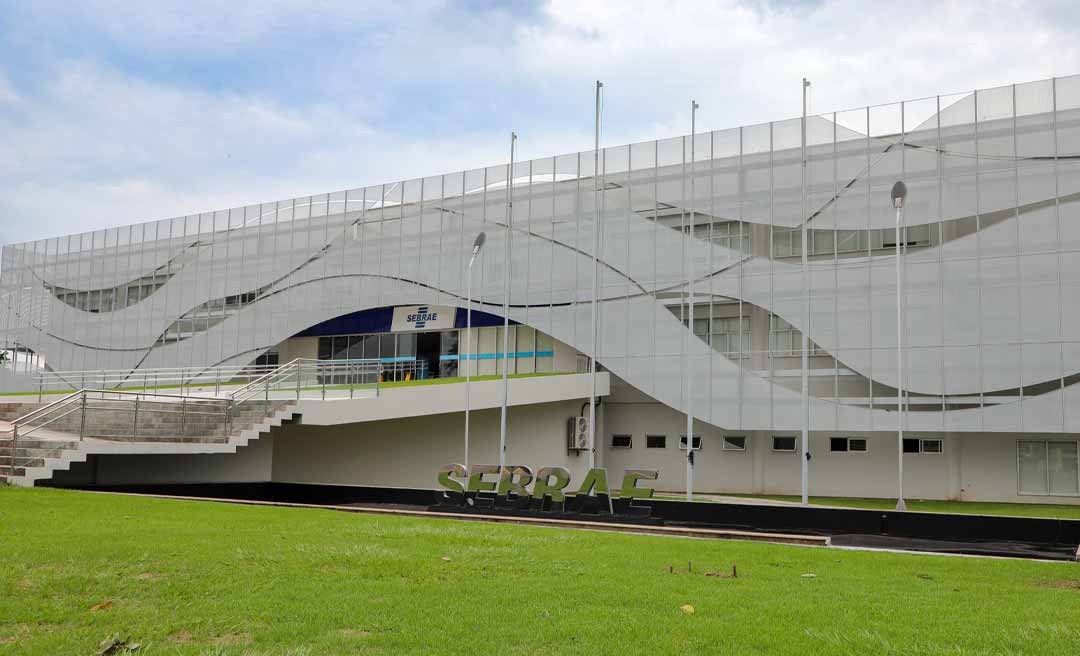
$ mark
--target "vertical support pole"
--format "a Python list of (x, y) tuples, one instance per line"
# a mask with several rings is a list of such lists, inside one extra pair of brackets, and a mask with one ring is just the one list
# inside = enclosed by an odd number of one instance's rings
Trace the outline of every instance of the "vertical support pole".
[(180, 433), (180, 437), (183, 438), (185, 434), (186, 422), (186, 396), (181, 396), (181, 418)]
[(18, 432), (19, 428), (17, 424), (13, 424), (12, 429), (12, 433), (11, 456), (8, 469), (9, 475), (9, 480), (11, 480), (15, 475), (16, 458), (17, 454)]
[(599, 156), (599, 147), (601, 112), (601, 98), (603, 83), (597, 79), (595, 93), (594, 154), (594, 208), (592, 262), (591, 343), (590, 360), (590, 390), (588, 428), (588, 469), (595, 468), (596, 444), (595, 424), (596, 420), (596, 358), (598, 350), (598, 254), (600, 239), (600, 198), (601, 194)]
[(809, 248), (807, 222), (807, 167), (806, 144), (807, 106), (807, 92), (810, 82), (804, 77), (802, 83), (801, 155), (801, 209), (800, 213), (801, 235), (802, 310), (801, 351), (801, 401), (802, 405), (801, 464), (801, 504), (808, 505), (808, 466), (810, 457), (809, 438), (810, 411), (809, 404), (809, 356), (810, 288), (808, 278), (808, 254)]
[[(467, 274), (467, 290), (465, 348), (465, 399), (464, 422), (464, 464), (468, 472), (469, 460), (470, 416), (470, 407), (471, 403), (470, 388), (472, 350), (471, 339), (471, 305), (472, 265), (474, 260), (470, 259)], [(461, 361), (461, 354), (459, 354), (459, 364)]]
[(86, 414), (86, 393), (84, 389), (80, 396), (80, 428), (79, 433), (80, 441), (84, 438), (85, 434)]
[[(136, 395), (134, 405), (133, 415), (132, 434), (133, 441), (137, 436), (137, 425), (138, 419), (139, 401), (140, 395)], [(84, 410), (83, 414), (85, 418), (85, 392), (84, 395)]]

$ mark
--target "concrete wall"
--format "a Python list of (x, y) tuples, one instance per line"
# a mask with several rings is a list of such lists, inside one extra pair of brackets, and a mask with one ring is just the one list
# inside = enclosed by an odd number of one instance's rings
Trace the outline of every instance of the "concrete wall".
[[(435, 473), (439, 466), (453, 462), (464, 462), (464, 413), (444, 414), (329, 426), (291, 425), (275, 435), (273, 458), (272, 481), (289, 482), (437, 488)], [(565, 431), (567, 417), (579, 414), (581, 401), (572, 401), (511, 407), (508, 416), (507, 462), (537, 468), (547, 465), (563, 466), (570, 470), (575, 480), (580, 480), (587, 467), (587, 456), (567, 454)], [(500, 410), (486, 409), (470, 413), (470, 463), (498, 463), (498, 450)]]
[(267, 435), (232, 454), (154, 455), (91, 455), (87, 462), (73, 464), (70, 470), (54, 472), (53, 483), (61, 485), (163, 483), (254, 482), (270, 481), (274, 439), (282, 428), (274, 428), (271, 435)]
[[(1017, 495), (1017, 439), (1062, 439), (1062, 435), (1014, 434), (982, 434), (914, 432), (907, 436), (943, 440), (942, 454), (904, 454), (904, 496), (915, 499), (953, 499), (989, 501), (1080, 504), (1079, 497)], [(702, 436), (702, 449), (695, 454), (695, 492), (704, 493), (773, 494), (801, 494), (800, 454), (772, 451), (772, 436), (799, 436), (794, 431), (727, 431), (696, 421), (694, 431)], [(653, 468), (661, 470), (656, 489), (679, 492), (686, 491), (686, 453), (678, 448), (679, 436), (685, 434), (686, 416), (645, 397), (635, 398), (619, 385), (612, 397), (603, 403), (606, 427), (603, 433), (604, 462), (613, 473), (628, 468)], [(810, 495), (894, 498), (897, 490), (897, 448), (895, 432), (811, 432), (809, 480)], [(828, 440), (835, 436), (863, 437), (869, 441), (866, 453), (830, 453)], [(746, 451), (723, 451), (723, 435), (746, 435)], [(667, 435), (666, 449), (647, 449), (647, 434)], [(612, 435), (632, 434), (631, 449), (612, 448)]]

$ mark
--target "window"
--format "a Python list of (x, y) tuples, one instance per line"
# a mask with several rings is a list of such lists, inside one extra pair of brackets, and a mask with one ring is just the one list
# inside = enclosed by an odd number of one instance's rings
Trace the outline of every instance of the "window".
[(775, 452), (795, 452), (797, 448), (797, 438), (793, 436), (773, 436), (772, 449)]
[(904, 438), (903, 443), (903, 451), (905, 454), (910, 453), (915, 454), (919, 453), (932, 454), (939, 454), (943, 452), (943, 443), (941, 439)]
[[(694, 334), (717, 350), (730, 358), (741, 358), (748, 357), (750, 350), (751, 332), (749, 316), (717, 316), (715, 314), (731, 312), (730, 308), (724, 309), (725, 303), (716, 303), (712, 309), (713, 315), (710, 320), (710, 306), (706, 304), (694, 304)], [(684, 325), (688, 324), (689, 313), (687, 305), (670, 307), (671, 311), (680, 318)]]
[[(896, 249), (895, 227), (867, 230), (845, 230), (807, 229), (807, 236), (809, 245), (808, 256), (830, 255), (844, 253), (864, 253), (869, 250)], [(802, 242), (801, 226), (788, 228), (773, 226), (772, 231), (772, 258), (798, 257), (802, 255)], [(932, 242), (931, 225), (906, 226), (906, 232), (902, 228), (901, 235), (905, 246), (929, 246)]]
[[(930, 244), (930, 224), (924, 224), (922, 225), (901, 227), (901, 246), (925, 246)], [(882, 248), (896, 248), (896, 237), (895, 228), (886, 228), (881, 230)]]
[[(701, 435), (693, 435), (693, 450), (701, 450)], [(686, 450), (687, 446), (687, 440), (686, 435), (680, 435), (680, 444), (679, 448), (682, 450)]]
[(729, 357), (747, 357), (750, 350), (750, 317), (726, 317), (724, 318), (713, 318), (712, 325), (711, 345), (716, 350)]
[[(801, 342), (802, 338), (802, 333), (776, 314), (770, 314), (770, 330), (769, 335), (770, 355), (774, 357), (781, 356), (800, 356), (802, 348)], [(808, 340), (809, 355), (822, 355), (826, 353), (811, 340)]]
[(719, 222), (715, 221), (710, 224), (708, 223), (695, 225), (695, 237), (704, 240), (709, 240), (723, 247), (744, 253), (750, 253), (750, 226), (744, 226), (737, 221), (725, 221)]
[(939, 439), (921, 439), (920, 441), (921, 453), (939, 454), (943, 452), (943, 441)]
[[(722, 446), (722, 450), (737, 451), (745, 451), (747, 439), (745, 436), (724, 436)], [(700, 448), (696, 443), (694, 448)], [(696, 437), (695, 442), (699, 441)]]
[(646, 435), (646, 448), (653, 449), (661, 449), (666, 448), (666, 435)]
[(868, 452), (868, 446), (866, 438), (850, 437), (832, 437), (830, 440), (830, 452), (841, 453), (853, 452), (860, 453)]
[(612, 443), (611, 441), (612, 448), (617, 448), (628, 449), (632, 447), (632, 436), (628, 434), (616, 434), (612, 436)]
[(278, 366), (279, 362), (279, 352), (275, 349), (271, 349), (256, 358), (254, 364), (257, 366)]
[(1018, 495), (1049, 495), (1080, 496), (1080, 442), (1074, 441), (1040, 440), (1022, 440), (1017, 443), (1018, 453)]

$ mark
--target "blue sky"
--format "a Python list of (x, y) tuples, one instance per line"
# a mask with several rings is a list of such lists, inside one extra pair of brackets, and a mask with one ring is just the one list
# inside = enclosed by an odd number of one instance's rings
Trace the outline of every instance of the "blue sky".
[(604, 144), (611, 145), (689, 132), (689, 99), (699, 100), (702, 128), (721, 128), (793, 117), (799, 113), (800, 77), (813, 80), (812, 111), (828, 111), (1080, 72), (1079, 10), (1069, 2), (933, 2), (881, 3), (862, 0), (666, 2), (589, 1), (517, 2), (230, 2), (0, 2), (0, 244), (505, 162), (510, 130), (518, 131), (521, 158), (584, 150), (592, 145), (592, 81), (605, 80)]

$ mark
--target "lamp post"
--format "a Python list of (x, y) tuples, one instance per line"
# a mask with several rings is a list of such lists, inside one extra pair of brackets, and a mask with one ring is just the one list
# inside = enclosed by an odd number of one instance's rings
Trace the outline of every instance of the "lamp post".
[(898, 367), (897, 400), (898, 428), (898, 489), (896, 511), (906, 511), (903, 492), (903, 441), (904, 419), (903, 389), (904, 385), (902, 344), (903, 326), (902, 301), (902, 268), (901, 245), (901, 226), (903, 219), (903, 208), (907, 193), (907, 189), (904, 181), (897, 181), (892, 187), (891, 196), (896, 215), (895, 229), (896, 255), (896, 290), (897, 336), (897, 363)]
[[(469, 464), (470, 413), (470, 377), (471, 361), (473, 358), (471, 340), (471, 300), (472, 268), (481, 251), (486, 239), (485, 232), (480, 232), (475, 239), (467, 268), (467, 311), (465, 345), (465, 398), (464, 421), (464, 464), (467, 472)], [(459, 354), (459, 364), (461, 359)]]

